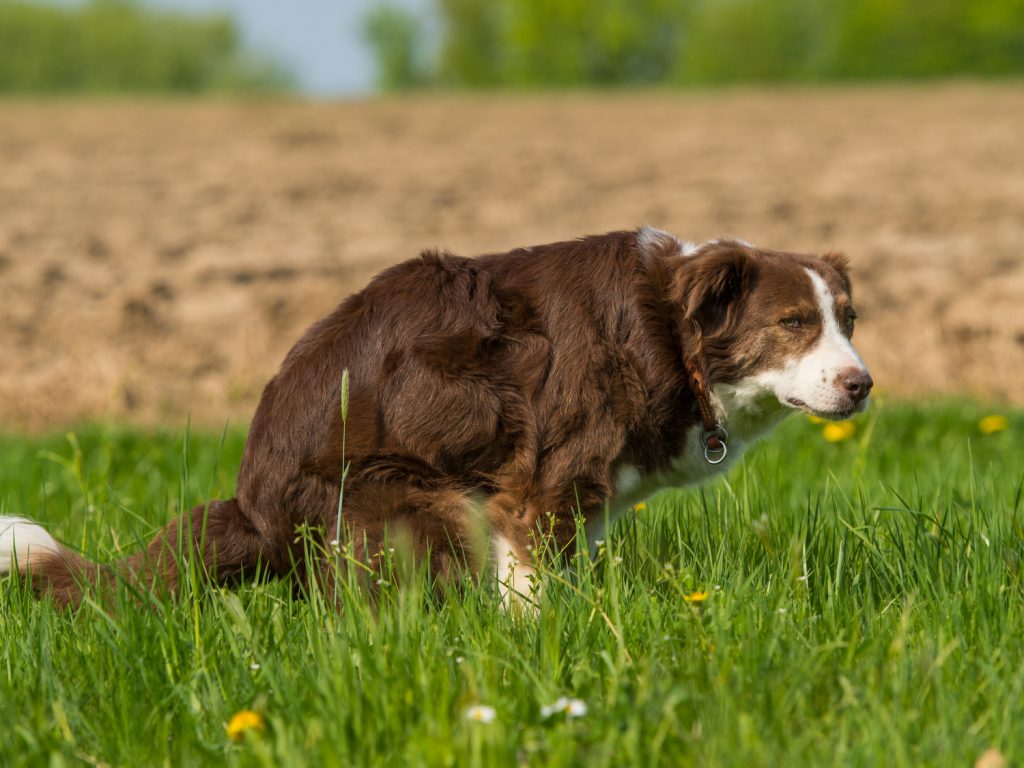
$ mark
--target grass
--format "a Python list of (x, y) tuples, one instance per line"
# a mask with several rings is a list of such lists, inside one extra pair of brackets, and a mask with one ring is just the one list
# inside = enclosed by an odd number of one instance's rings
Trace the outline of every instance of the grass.
[[(295, 597), (285, 583), (247, 585), (234, 592), (187, 587), (175, 602), (143, 597), (141, 606), (122, 586), (116, 607), (108, 613), (89, 603), (72, 615), (33, 601), (14, 580), (0, 581), (0, 758), (4, 765), (309, 764), (380, 765), (968, 765), (993, 746), (1015, 764), (1024, 759), (1024, 620), (1021, 570), (1024, 412), (1010, 412), (1008, 430), (985, 436), (977, 428), (984, 411), (967, 402), (929, 406), (887, 405), (859, 420), (854, 437), (829, 444), (816, 424), (794, 418), (727, 477), (699, 490), (664, 493), (610, 532), (595, 563), (583, 553), (564, 570), (545, 572), (539, 619), (501, 612), (493, 589), (482, 585), (439, 607), (417, 591), (388, 588), (376, 609), (358, 593), (343, 591), (341, 611)], [(6, 514), (32, 514), (69, 542), (104, 560), (150, 536), (179, 506), (230, 493), (245, 435), (143, 433), (92, 426), (69, 436), (0, 438), (0, 503)], [(541, 716), (541, 708), (562, 696), (577, 697), (588, 706), (584, 717)], [(233, 742), (225, 725), (242, 710), (255, 711), (264, 725)], [(472, 722), (464, 712), (478, 703), (495, 708), (493, 723)]]

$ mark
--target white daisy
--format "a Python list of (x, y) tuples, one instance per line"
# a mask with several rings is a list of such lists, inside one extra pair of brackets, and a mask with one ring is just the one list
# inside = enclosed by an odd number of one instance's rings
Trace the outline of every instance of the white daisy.
[(476, 722), (488, 724), (494, 721), (496, 717), (496, 711), (493, 707), (485, 705), (475, 705), (468, 708), (464, 714), (465, 719)]
[(587, 706), (585, 702), (579, 699), (572, 699), (565, 697), (561, 697), (550, 705), (541, 706), (541, 712), (542, 718), (546, 719), (556, 714), (564, 713), (568, 719), (583, 717), (587, 712)]
[(584, 701), (577, 699), (570, 699), (565, 710), (567, 718), (579, 718), (585, 716), (587, 713), (587, 706)]

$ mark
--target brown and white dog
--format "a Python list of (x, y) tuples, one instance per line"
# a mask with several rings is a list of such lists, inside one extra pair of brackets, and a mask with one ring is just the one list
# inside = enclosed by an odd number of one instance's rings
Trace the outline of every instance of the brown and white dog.
[[(250, 430), (237, 483), (237, 498), (197, 507), (163, 529), (146, 550), (110, 566), (90, 563), (23, 518), (0, 518), (0, 571), (31, 571), (33, 587), (61, 604), (77, 604), (84, 586), (124, 578), (175, 589), (182, 552), (196, 552), (211, 578), (224, 584), (261, 568), (274, 574), (289, 575), (305, 556), (295, 530), (304, 525), (322, 531), (326, 551), (335, 535), (343, 466), (349, 462), (342, 516), (360, 562), (369, 563), (399, 529), (441, 585), (468, 569), (496, 575), (503, 592), (529, 593), (532, 556), (542, 535), (558, 549), (570, 546), (581, 513), (590, 539), (601, 536), (603, 526), (657, 489), (697, 483), (730, 467), (747, 446), (795, 409), (837, 420), (866, 408), (873, 381), (850, 341), (855, 319), (846, 259), (833, 253), (819, 257), (761, 249), (739, 241), (719, 240), (694, 246), (647, 227), (469, 259), (433, 251), (389, 269), (305, 332), (264, 391)], [(487, 557), (473, 550), (473, 520), (484, 515), (491, 540)], [(347, 421), (341, 419), (339, 384), (347, 368), (351, 384)]]

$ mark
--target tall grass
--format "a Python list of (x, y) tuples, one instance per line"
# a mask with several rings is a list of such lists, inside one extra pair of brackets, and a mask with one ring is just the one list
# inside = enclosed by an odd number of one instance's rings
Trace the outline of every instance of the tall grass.
[(231, 17), (219, 14), (199, 16), (150, 8), (128, 0), (92, 0), (79, 6), (60, 6), (17, 0), (0, 0), (0, 93), (80, 92), (101, 93), (128, 92), (157, 92), (258, 91), (288, 89), (292, 78), (279, 64), (244, 49)]
[[(343, 585), (337, 610), (317, 595), (300, 600), (285, 583), (249, 584), (234, 592), (206, 589), (189, 579), (176, 601), (120, 589), (112, 610), (88, 603), (72, 615), (33, 601), (13, 579), (0, 583), (0, 756), (4, 764), (461, 765), (966, 765), (993, 746), (1015, 764), (1024, 757), (1024, 592), (1021, 575), (1024, 470), (1019, 452), (1024, 413), (1011, 413), (1008, 431), (982, 436), (975, 405), (878, 407), (859, 422), (855, 437), (832, 445), (802, 417), (790, 421), (730, 475), (698, 490), (664, 493), (612, 529), (593, 560), (583, 549), (564, 569), (544, 569), (539, 616), (504, 613), (492, 585), (467, 585), (464, 594), (437, 605), (421, 581), (401, 589), (386, 583), (376, 604)], [(179, 508), (230, 492), (242, 445), (242, 433), (177, 435), (94, 427), (45, 438), (9, 436), (0, 440), (0, 501), (6, 513), (31, 513), (66, 540), (105, 561), (146, 539)], [(236, 742), (227, 737), (225, 723), (244, 708), (257, 712), (265, 725)], [(584, 717), (543, 716), (541, 708), (565, 695), (587, 703)], [(495, 708), (493, 723), (472, 722), (464, 713), (478, 703)]]

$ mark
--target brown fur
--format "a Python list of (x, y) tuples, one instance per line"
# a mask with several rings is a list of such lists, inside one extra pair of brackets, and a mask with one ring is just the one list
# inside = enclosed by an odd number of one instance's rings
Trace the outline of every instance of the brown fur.
[[(260, 566), (282, 576), (304, 558), (295, 530), (306, 524), (324, 531), (325, 545), (334, 535), (343, 465), (350, 462), (342, 519), (356, 541), (356, 557), (371, 562), (390, 531), (403, 528), (442, 581), (467, 566), (478, 571), (483, 562), (469, 545), (471, 505), (479, 499), (490, 527), (505, 536), (524, 562), (539, 531), (551, 532), (555, 547), (566, 547), (575, 533), (574, 512), (596, 515), (614, 492), (615, 469), (626, 463), (650, 472), (669, 464), (699, 420), (683, 366), (699, 332), (711, 383), (736, 381), (792, 351), (794, 341), (777, 326), (782, 313), (798, 312), (812, 319), (815, 308), (802, 268), (813, 266), (847, 302), (849, 281), (844, 260), (762, 251), (728, 241), (707, 246), (693, 257), (682, 257), (674, 239), (644, 240), (636, 231), (615, 233), (470, 259), (432, 251), (387, 270), (306, 331), (266, 387), (253, 421), (238, 478), (237, 498), (192, 509), (191, 520), (170, 524), (144, 552), (105, 570), (66, 552), (33, 565), (33, 576), (63, 604), (80, 598), (79, 583), (118, 574), (175, 588), (180, 525), (213, 578), (224, 583)], [(350, 372), (351, 391), (343, 457), (339, 388), (344, 369)], [(810, 322), (801, 345), (817, 338)]]

